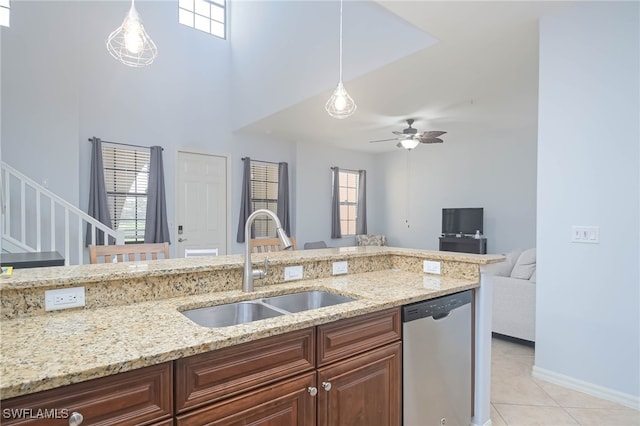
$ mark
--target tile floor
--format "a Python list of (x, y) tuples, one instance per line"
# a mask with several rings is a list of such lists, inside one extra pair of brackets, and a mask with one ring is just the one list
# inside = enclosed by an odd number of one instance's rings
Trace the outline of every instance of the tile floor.
[(492, 344), (492, 364), (491, 417), (493, 426), (518, 426), (522, 425), (557, 426), (579, 425), (590, 426), (640, 426), (640, 412), (620, 405), (550, 383), (533, 378), (531, 372), (534, 360), (534, 349), (528, 346), (500, 339), (494, 338)]

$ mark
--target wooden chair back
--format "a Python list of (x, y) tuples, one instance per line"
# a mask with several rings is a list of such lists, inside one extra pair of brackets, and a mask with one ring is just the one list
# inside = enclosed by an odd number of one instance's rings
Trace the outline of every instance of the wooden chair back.
[(160, 254), (164, 255), (164, 259), (170, 259), (169, 248), (169, 242), (163, 243), (130, 244), (120, 245), (89, 245), (90, 264), (136, 261), (141, 260), (157, 260)]
[[(280, 239), (276, 237), (277, 238), (258, 238), (250, 240), (251, 252), (256, 253), (273, 252), (278, 251), (282, 251), (283, 249), (280, 242)], [(291, 250), (297, 250), (297, 245), (295, 237), (290, 237), (292, 244)]]

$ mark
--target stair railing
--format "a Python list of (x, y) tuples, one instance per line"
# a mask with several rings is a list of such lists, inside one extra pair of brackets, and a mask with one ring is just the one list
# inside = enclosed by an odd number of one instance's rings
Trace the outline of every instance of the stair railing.
[(113, 230), (4, 162), (1, 163), (0, 186), (3, 218), (2, 225), (2, 239), (5, 244), (28, 252), (57, 251), (64, 256), (66, 265), (83, 264), (88, 257), (85, 242), (87, 226), (89, 226), (90, 238), (89, 244), (94, 244), (100, 231), (104, 233), (104, 242), (109, 241), (110, 237), (118, 244), (124, 244), (123, 232)]

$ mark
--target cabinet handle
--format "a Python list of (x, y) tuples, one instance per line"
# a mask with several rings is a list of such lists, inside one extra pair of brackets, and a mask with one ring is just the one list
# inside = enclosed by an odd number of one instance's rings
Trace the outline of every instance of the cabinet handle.
[(330, 390), (332, 386), (330, 382), (322, 382), (322, 386), (325, 391), (330, 391)]
[(308, 387), (308, 391), (311, 396), (316, 396), (318, 391), (316, 387)]
[(188, 240), (185, 238), (178, 238), (178, 242), (183, 242)]
[(82, 424), (83, 420), (84, 420), (83, 415), (77, 412), (74, 412), (70, 415), (69, 420), (69, 426), (78, 426)]

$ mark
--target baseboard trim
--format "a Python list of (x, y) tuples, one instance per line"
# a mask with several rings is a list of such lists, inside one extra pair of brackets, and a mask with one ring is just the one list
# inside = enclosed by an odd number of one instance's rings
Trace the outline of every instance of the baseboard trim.
[(636, 410), (640, 411), (640, 396), (636, 396), (621, 392), (580, 380), (558, 373), (538, 367), (534, 365), (532, 371), (533, 377), (594, 396), (603, 399), (617, 403)]
[(492, 420), (490, 419), (488, 420), (484, 423), (485, 424), (480, 425), (473, 423), (471, 423), (471, 426), (492, 426)]

